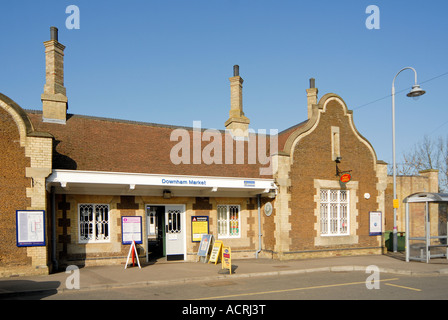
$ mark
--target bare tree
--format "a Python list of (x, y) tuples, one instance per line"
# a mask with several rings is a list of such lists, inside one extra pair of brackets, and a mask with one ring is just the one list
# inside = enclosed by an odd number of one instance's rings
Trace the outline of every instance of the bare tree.
[[(443, 192), (448, 192), (448, 136), (444, 139), (441, 137), (439, 137), (438, 148), (440, 153), (440, 157), (439, 162), (440, 160), (439, 169), (439, 187), (442, 193)], [(440, 187), (441, 185), (442, 187), (441, 189)]]
[(437, 139), (432, 139), (427, 136), (425, 136), (422, 141), (416, 144), (410, 151), (403, 154), (403, 162), (398, 165), (397, 168), (398, 173), (402, 175), (416, 175), (419, 171), (429, 169), (439, 169), (439, 192), (448, 192), (448, 135), (446, 138), (440, 137)]

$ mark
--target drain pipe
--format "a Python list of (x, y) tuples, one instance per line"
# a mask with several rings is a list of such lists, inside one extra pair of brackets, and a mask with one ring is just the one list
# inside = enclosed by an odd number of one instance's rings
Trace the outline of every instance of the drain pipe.
[(256, 259), (258, 259), (258, 256), (262, 249), (261, 236), (262, 238), (261, 229), (261, 194), (259, 194), (257, 195), (258, 211), (258, 239), (259, 247), (257, 252), (256, 250)]
[(53, 185), (51, 188), (51, 203), (52, 223), (52, 231), (51, 235), (52, 251), (52, 261), (54, 272), (58, 271), (58, 263), (56, 257), (56, 215), (55, 194), (55, 188)]

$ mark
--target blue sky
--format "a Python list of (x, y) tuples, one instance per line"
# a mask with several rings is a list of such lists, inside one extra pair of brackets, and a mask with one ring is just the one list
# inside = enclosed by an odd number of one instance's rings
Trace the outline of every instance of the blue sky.
[[(229, 79), (232, 75), (234, 63), (240, 65), (240, 74), (244, 80), (243, 97), (244, 111), (254, 129), (285, 129), (304, 120), (306, 116), (306, 91), (311, 77), (315, 77), (320, 97), (329, 92), (338, 93), (353, 111), (356, 127), (373, 145), (380, 160), (392, 162), (391, 121), (391, 86), (393, 77), (403, 67), (412, 66), (417, 70), (419, 83), (428, 93), (416, 101), (406, 97), (404, 91), (396, 95), (397, 157), (427, 135), (431, 137), (446, 136), (448, 132), (448, 104), (444, 96), (448, 88), (448, 21), (446, 17), (448, 1), (384, 1), (368, 0), (315, 1), (281, 0), (205, 0), (87, 1), (77, 0), (31, 1), (18, 0), (1, 2), (0, 91), (27, 109), (41, 109), (40, 97), (45, 81), (44, 49), (43, 42), (49, 39), (49, 26), (59, 27), (59, 41), (65, 45), (65, 79), (70, 113), (187, 126), (192, 126), (194, 120), (201, 120), (203, 127), (223, 129), (230, 106)], [(380, 9), (380, 30), (368, 30), (365, 24), (367, 6), (374, 4)], [(67, 5), (78, 5), (80, 12), (80, 30), (65, 28)], [(396, 79), (396, 91), (405, 90), (413, 85), (413, 73), (407, 69)]]

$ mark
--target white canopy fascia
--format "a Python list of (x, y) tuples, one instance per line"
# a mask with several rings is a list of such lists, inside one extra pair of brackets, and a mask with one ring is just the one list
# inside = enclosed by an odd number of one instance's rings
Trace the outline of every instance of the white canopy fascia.
[(113, 195), (136, 195), (161, 196), (164, 190), (169, 190), (174, 197), (183, 196), (210, 196), (219, 197), (225, 196), (234, 197), (238, 196), (242, 197), (253, 196), (260, 194), (275, 194), (277, 188), (273, 179), (264, 179), (225, 177), (214, 177), (177, 175), (149, 174), (91, 171), (67, 170), (55, 169), (46, 181), (46, 187), (49, 192), (52, 186), (57, 193), (72, 194)]

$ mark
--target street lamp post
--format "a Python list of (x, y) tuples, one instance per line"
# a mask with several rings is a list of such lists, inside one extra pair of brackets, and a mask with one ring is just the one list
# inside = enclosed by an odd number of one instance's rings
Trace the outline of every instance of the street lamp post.
[(395, 143), (395, 90), (394, 83), (397, 76), (403, 71), (409, 69), (414, 70), (415, 80), (411, 90), (406, 96), (415, 98), (425, 94), (425, 91), (421, 89), (417, 82), (417, 73), (415, 69), (411, 67), (405, 67), (398, 72), (395, 76), (392, 83), (392, 133), (393, 163), (393, 214), (393, 219), (394, 223), (393, 232), (393, 252), (397, 252), (397, 215), (398, 201), (396, 191), (396, 166)]

